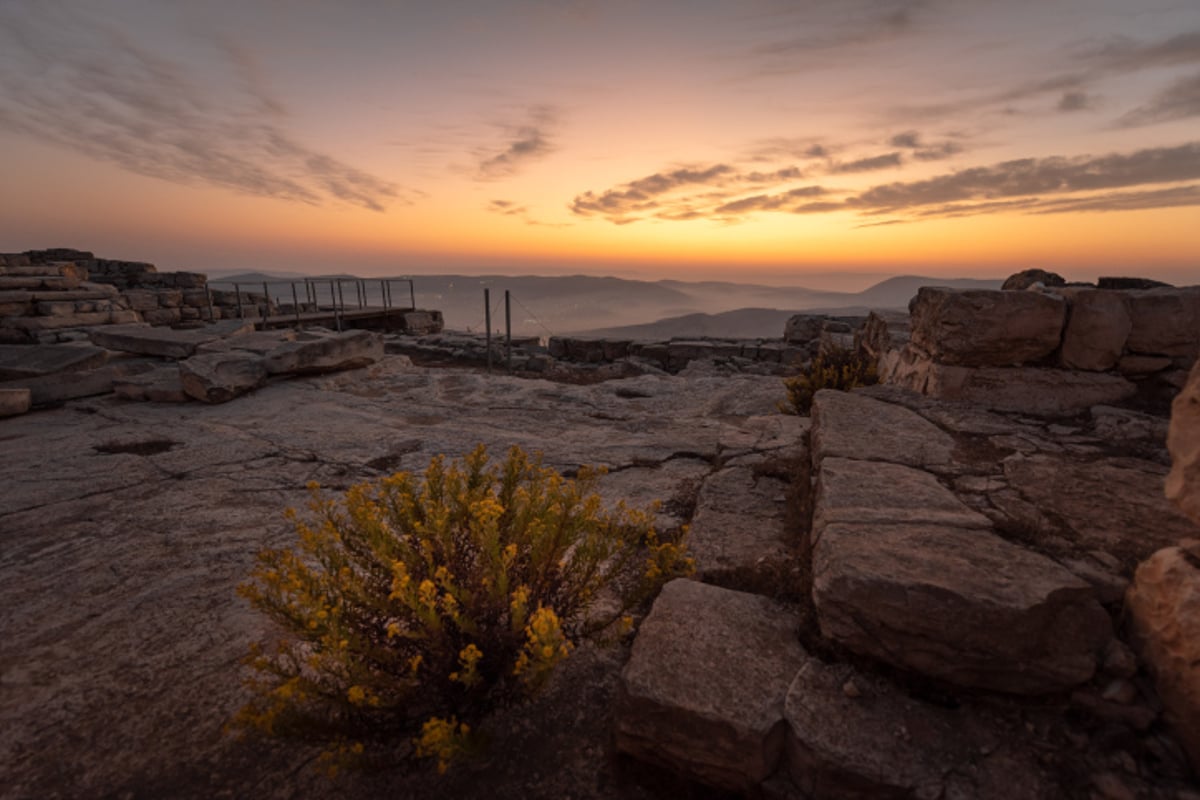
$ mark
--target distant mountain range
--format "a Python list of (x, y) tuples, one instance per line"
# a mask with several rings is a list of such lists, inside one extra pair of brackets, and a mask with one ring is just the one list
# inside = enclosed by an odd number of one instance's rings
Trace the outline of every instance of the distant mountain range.
[[(860, 292), (840, 292), (728, 282), (646, 281), (596, 276), (505, 276), (423, 275), (412, 277), (417, 307), (442, 310), (448, 329), (481, 331), (484, 327), (483, 289), (491, 289), (492, 330), (504, 330), (504, 290), (510, 291), (513, 335), (591, 334), (635, 338), (663, 338), (674, 336), (752, 337), (781, 337), (786, 318), (795, 313), (864, 314), (870, 309), (903, 309), (920, 286), (937, 285), (959, 288), (999, 288), (1001, 280), (955, 279), (907, 276), (891, 277)], [(291, 288), (271, 282), (301, 280), (306, 276), (254, 273), (212, 276), (210, 283), (218, 288), (236, 282), (249, 291), (260, 291), (265, 280), (271, 293), (290, 303)], [(380, 279), (364, 279), (369, 304), (381, 301)], [(393, 285), (392, 296), (398, 302), (407, 302), (408, 287)], [(317, 281), (351, 277), (345, 275), (307, 276)], [(342, 291), (348, 303), (355, 288), (345, 284)], [(318, 286), (322, 297), (328, 297), (328, 283)]]

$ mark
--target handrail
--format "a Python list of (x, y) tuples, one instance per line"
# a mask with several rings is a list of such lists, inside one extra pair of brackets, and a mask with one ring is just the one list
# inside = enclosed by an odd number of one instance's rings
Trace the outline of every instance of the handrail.
[[(347, 309), (345, 284), (352, 284), (354, 295), (351, 299), (359, 310), (369, 309), (373, 284), (378, 281), (378, 297), (385, 315), (393, 310), (416, 311), (414, 281), (407, 277), (365, 278), (345, 276), (326, 278), (307, 277), (295, 280), (269, 280), (248, 284), (244, 282), (213, 280), (208, 283), (231, 285), (235, 291), (239, 319), (245, 317), (242, 301), (242, 286), (262, 287), (265, 302), (262, 308), (262, 319), (265, 325), (269, 317), (272, 300), (270, 286), (290, 286), (292, 298), (292, 308), (297, 326), (301, 324), (300, 286), (303, 287), (305, 305), (311, 306), (316, 311), (332, 311), (338, 331), (342, 331), (344, 315)], [(394, 283), (408, 283), (410, 303), (406, 309), (395, 306), (393, 299), (393, 287)], [(323, 307), (321, 296), (326, 285), (328, 289), (329, 304)], [(276, 302), (277, 307), (284, 304)]]

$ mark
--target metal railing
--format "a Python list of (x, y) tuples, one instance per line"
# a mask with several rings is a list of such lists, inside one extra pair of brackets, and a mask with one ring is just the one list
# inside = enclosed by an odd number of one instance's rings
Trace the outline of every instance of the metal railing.
[[(298, 280), (272, 280), (253, 283), (210, 281), (210, 285), (221, 284), (233, 287), (239, 318), (244, 320), (243, 287), (262, 288), (264, 299), (260, 316), (265, 325), (271, 318), (270, 310), (273, 300), (270, 287), (289, 287), (292, 302), (290, 313), (277, 315), (275, 319), (282, 321), (284, 317), (293, 316), (295, 325), (303, 325), (302, 313), (332, 313), (338, 330), (342, 331), (344, 318), (348, 308), (364, 311), (381, 307), (384, 314), (394, 311), (410, 311), (416, 309), (414, 284), (411, 278), (379, 278), (337, 277), (333, 278), (305, 278)], [(396, 283), (408, 285), (409, 304), (406, 308), (396, 305), (393, 288)], [(277, 309), (287, 308), (282, 295), (277, 294), (274, 303)], [(212, 300), (210, 292), (208, 300), (212, 317)], [(244, 295), (251, 298), (252, 292), (247, 288)], [(347, 285), (352, 287), (349, 293), (346, 289)], [(324, 303), (324, 296), (328, 297), (328, 303)], [(351, 295), (348, 305), (347, 294)]]

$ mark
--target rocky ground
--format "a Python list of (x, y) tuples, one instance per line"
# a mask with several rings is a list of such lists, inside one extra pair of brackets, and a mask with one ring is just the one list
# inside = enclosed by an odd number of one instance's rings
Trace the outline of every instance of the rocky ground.
[[(583, 386), (418, 366), (394, 355), (367, 369), (274, 382), (224, 405), (132, 403), (108, 395), (0, 421), (0, 631), (0, 794), (6, 797), (461, 797), (630, 798), (719, 796), (615, 754), (618, 747), (720, 786), (774, 766), (741, 756), (784, 748), (782, 718), (790, 731), (783, 775), (818, 776), (817, 796), (1199, 798), (1150, 682), (1110, 633), (1121, 635), (1120, 599), (1137, 562), (1196, 530), (1162, 501), (1165, 419), (1102, 406), (1062, 420), (993, 413), (884, 388), (820, 396), (813, 421), (777, 413), (784, 390), (778, 377), (723, 373), (698, 362), (676, 376), (646, 375)], [(303, 504), (310, 479), (334, 491), (400, 469), (421, 469), (434, 454), (464, 455), (481, 441), (498, 453), (511, 444), (542, 451), (548, 464), (569, 473), (581, 464), (607, 465), (601, 491), (609, 500), (663, 501), (660, 526), (688, 524), (702, 583), (672, 584), (634, 645), (580, 649), (533, 705), (502, 711), (488, 727), (489, 752), (444, 777), (392, 767), (326, 779), (312, 766), (317, 749), (296, 744), (242, 743), (222, 733), (223, 724), (244, 699), (239, 658), (272, 631), (234, 594), (260, 548), (290, 541), (282, 509)], [(786, 780), (770, 780), (767, 796), (802, 797)], [(913, 526), (936, 528), (940, 549), (911, 536)], [(1027, 626), (1037, 625), (1036, 648), (1021, 651)], [(759, 659), (738, 660), (766, 640)], [(883, 529), (874, 545), (859, 533)], [(951, 626), (935, 616), (955, 608)]]
[(543, 451), (548, 464), (568, 472), (587, 462), (611, 467), (602, 489), (608, 497), (668, 501), (662, 523), (675, 525), (690, 515), (699, 484), (723, 462), (785, 448), (799, 437), (780, 434), (792, 421), (774, 411), (783, 390), (777, 377), (652, 377), (581, 386), (410, 366), (404, 357), (391, 357), (368, 369), (276, 383), (222, 406), (133, 403), (105, 396), (0, 421), (0, 542), (0, 788), (3, 797), (142, 797), (455, 796), (530, 797), (642, 797), (644, 790), (611, 760), (609, 702), (626, 649), (579, 653), (535, 708), (511, 712), (496, 724), (492, 754), (445, 779), (388, 771), (327, 781), (308, 765), (317, 751), (297, 745), (244, 745), (221, 733), (223, 724), (244, 699), (239, 658), (270, 630), (234, 593), (260, 547), (290, 541), (282, 509), (303, 504), (310, 479), (334, 490), (399, 469), (422, 469), (434, 454), (462, 455), (483, 441), (497, 453), (512, 444)]

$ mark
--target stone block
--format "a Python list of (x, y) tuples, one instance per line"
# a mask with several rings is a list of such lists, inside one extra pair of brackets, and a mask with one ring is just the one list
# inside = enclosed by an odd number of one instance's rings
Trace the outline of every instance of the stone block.
[(59, 372), (91, 369), (102, 365), (107, 361), (108, 352), (102, 348), (76, 345), (43, 345), (39, 346), (17, 345), (0, 345), (0, 380), (35, 377)]
[(144, 355), (173, 358), (186, 358), (192, 355), (198, 346), (225, 336), (255, 330), (252, 322), (231, 321), (194, 330), (180, 331), (163, 328), (154, 328), (143, 325), (113, 325), (91, 331), (90, 336), (93, 343), (105, 348)]
[(1112, 369), (1120, 359), (1132, 327), (1126, 295), (1120, 292), (1086, 289), (1068, 289), (1061, 292), (1068, 300), (1069, 308), (1067, 321), (1063, 336), (1060, 358), (1061, 364), (1068, 369), (1103, 371)]
[(963, 686), (1030, 695), (1058, 692), (1087, 682), (1096, 671), (1099, 659), (1112, 636), (1111, 620), (1098, 602), (1090, 585), (1049, 559), (1012, 544), (987, 531), (934, 525), (903, 525), (876, 523), (834, 523), (825, 525), (813, 548), (813, 598), (822, 634), (854, 651), (915, 672)]
[(1125, 349), (1132, 354), (1169, 356), (1195, 359), (1200, 350), (1200, 287), (1188, 287), (1181, 289), (1157, 289), (1128, 292), (1132, 326)]
[(628, 662), (621, 675), (615, 718), (617, 750), (666, 767), (688, 778), (725, 790), (748, 792), (770, 776), (779, 764), (786, 736), (783, 707), (788, 688), (807, 657), (795, 634), (800, 622), (796, 612), (763, 597), (679, 579), (666, 584), (640, 629)]
[(1015, 366), (1040, 361), (1059, 348), (1066, 316), (1066, 303), (1061, 297), (1028, 291), (978, 290), (958, 290), (941, 287), (922, 287), (910, 304), (913, 343), (939, 363), (966, 366)]
[(364, 330), (353, 330), (328, 336), (310, 337), (303, 340), (282, 343), (263, 358), (265, 367), (271, 374), (308, 374), (356, 368), (368, 365), (382, 358), (384, 354), (383, 340), (380, 336)]
[(131, 309), (143, 312), (159, 309), (159, 305), (156, 291), (145, 289), (130, 289), (121, 294)]
[(868, 461), (884, 461), (918, 467), (951, 463), (955, 443), (950, 435), (929, 421), (907, 408), (873, 399), (858, 393), (821, 390), (814, 397), (812, 413), (812, 436), (814, 463), (820, 463), (825, 457), (837, 456)]
[(209, 403), (224, 403), (259, 387), (268, 378), (268, 371), (261, 358), (254, 354), (242, 352), (210, 353), (195, 355), (179, 363), (179, 372), (184, 391), (191, 397)]
[(702, 485), (688, 535), (688, 550), (696, 563), (697, 573), (707, 582), (734, 588), (752, 588), (761, 584), (762, 577), (768, 579), (790, 560), (795, 543), (789, 540), (789, 531), (785, 522), (788, 485), (786, 481), (766, 476), (756, 476), (751, 466), (740, 466), (721, 470), (711, 475)]
[(1196, 524), (1200, 526), (1200, 361), (1190, 371), (1187, 382), (1172, 404), (1172, 412), (1167, 441), (1169, 451), (1172, 458), (1172, 468), (1166, 480), (1165, 495)]

